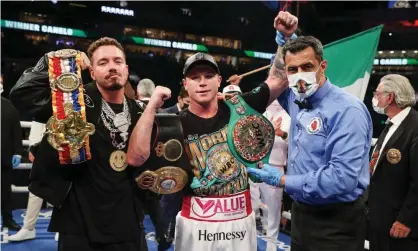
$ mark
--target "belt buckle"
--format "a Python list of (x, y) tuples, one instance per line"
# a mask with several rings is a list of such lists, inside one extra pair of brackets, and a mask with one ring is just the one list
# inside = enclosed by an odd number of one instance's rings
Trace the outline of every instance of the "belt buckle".
[(149, 170), (145, 171), (139, 176), (135, 179), (138, 185), (142, 189), (144, 180), (151, 176), (155, 179), (151, 187), (147, 188), (155, 193), (160, 194), (170, 194), (175, 193), (183, 189), (187, 183), (188, 177), (186, 172), (182, 169), (178, 167), (166, 166), (159, 169), (155, 171), (151, 171)]
[(60, 120), (53, 116), (49, 119), (46, 125), (48, 137), (47, 139), (51, 146), (55, 149), (59, 151), (64, 151), (62, 146), (67, 144), (70, 149), (71, 158), (79, 158), (79, 149), (83, 147), (86, 142), (87, 137), (94, 134), (95, 130), (95, 126), (93, 124), (85, 122), (79, 112), (74, 111), (72, 103), (64, 103), (64, 109), (66, 117), (64, 119)]
[(80, 82), (77, 76), (73, 73), (63, 73), (54, 81), (51, 84), (51, 89), (56, 90), (57, 88), (62, 91), (67, 93), (68, 92), (72, 92), (79, 88)]
[(232, 140), (238, 154), (245, 160), (249, 162), (255, 162), (259, 161), (267, 156), (270, 152), (274, 142), (271, 125), (264, 119), (259, 116), (255, 115), (250, 115), (248, 116), (244, 116), (237, 121), (232, 130)]

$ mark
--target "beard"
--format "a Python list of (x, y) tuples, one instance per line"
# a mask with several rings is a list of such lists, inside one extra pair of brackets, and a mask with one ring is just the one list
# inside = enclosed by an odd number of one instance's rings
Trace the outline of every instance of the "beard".
[(124, 84), (123, 84), (118, 81), (112, 81), (110, 84), (108, 83), (96, 81), (97, 84), (103, 89), (110, 91), (117, 91), (123, 88), (124, 86)]
[(106, 88), (111, 91), (116, 91), (121, 89), (125, 86), (124, 85), (116, 82), (114, 83), (113, 83), (108, 87)]

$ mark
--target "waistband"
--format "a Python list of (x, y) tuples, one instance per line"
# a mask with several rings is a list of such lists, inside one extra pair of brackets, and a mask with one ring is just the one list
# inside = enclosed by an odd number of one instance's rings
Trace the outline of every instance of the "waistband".
[(319, 205), (310, 205), (294, 201), (293, 204), (295, 209), (296, 209), (303, 212), (309, 212), (314, 213), (340, 209), (349, 207), (354, 206), (360, 203), (364, 203), (364, 199), (361, 195), (359, 198), (353, 201), (349, 202), (344, 202), (334, 203)]
[(195, 196), (185, 196), (183, 200), (181, 215), (186, 218), (200, 221), (213, 222), (223, 222), (241, 219), (246, 217), (252, 213), (250, 190), (248, 188), (246, 191), (232, 195), (199, 197)]

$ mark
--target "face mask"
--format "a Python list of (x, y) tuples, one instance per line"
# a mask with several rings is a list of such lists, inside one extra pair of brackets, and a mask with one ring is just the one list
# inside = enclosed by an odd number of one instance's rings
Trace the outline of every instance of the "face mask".
[[(289, 75), (288, 76), (289, 86), (295, 94), (295, 95), (300, 97), (304, 99), (313, 95), (317, 90), (319, 86), (319, 85), (316, 80), (316, 74), (320, 68), (320, 67), (314, 72), (299, 72), (295, 74)], [(304, 81), (305, 83), (305, 90), (302, 90), (302, 89), (298, 84), (299, 81)]]
[(373, 97), (372, 102), (372, 104), (374, 111), (380, 114), (381, 114), (385, 115), (385, 110), (388, 105), (387, 105), (384, 107), (379, 107), (378, 105), (379, 99), (378, 99), (375, 97)]

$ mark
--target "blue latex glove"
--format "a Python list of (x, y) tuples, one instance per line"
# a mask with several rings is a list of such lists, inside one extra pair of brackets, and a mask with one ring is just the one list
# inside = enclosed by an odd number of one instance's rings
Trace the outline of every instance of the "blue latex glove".
[(19, 155), (13, 155), (12, 158), (12, 167), (15, 168), (19, 166), (21, 162), (21, 156)]
[[(277, 31), (276, 32), (276, 37), (275, 39), (276, 43), (280, 46), (284, 46), (284, 45), (286, 42), (286, 40), (284, 36), (281, 32)], [(293, 40), (297, 38), (297, 36), (298, 35), (294, 34), (290, 37), (290, 40)]]
[(261, 169), (255, 168), (247, 168), (247, 173), (255, 176), (260, 180), (266, 184), (274, 186), (279, 187), (281, 178), (284, 174), (278, 168), (270, 166), (271, 165), (266, 164), (265, 163)]

